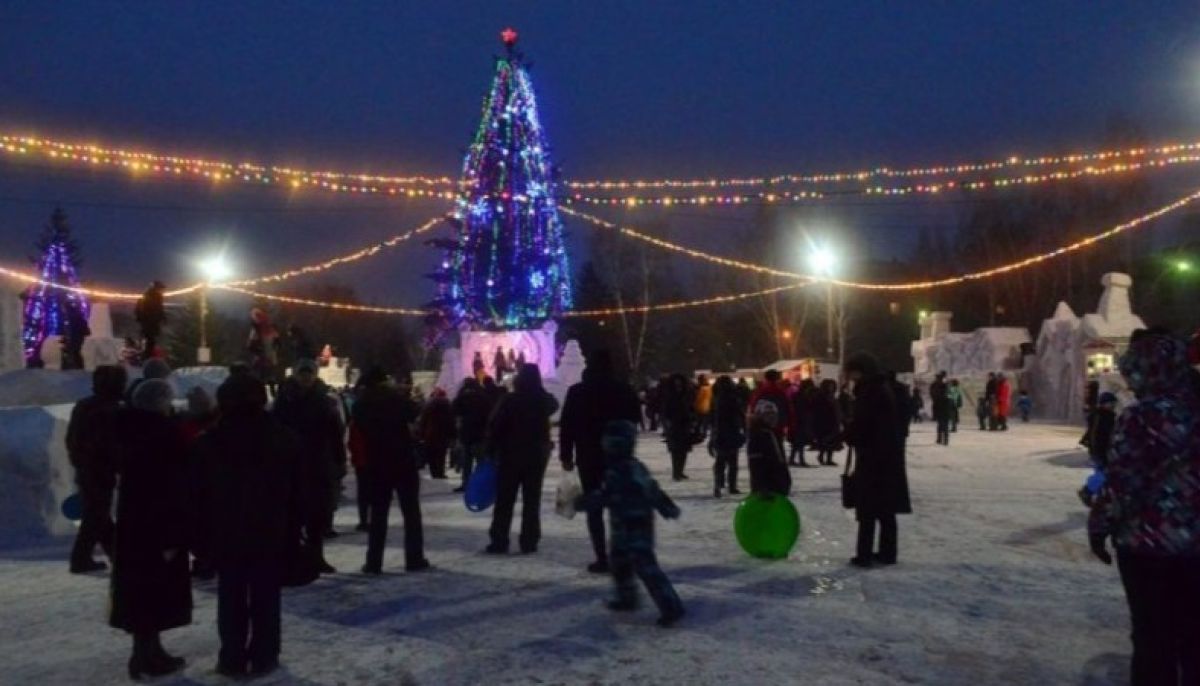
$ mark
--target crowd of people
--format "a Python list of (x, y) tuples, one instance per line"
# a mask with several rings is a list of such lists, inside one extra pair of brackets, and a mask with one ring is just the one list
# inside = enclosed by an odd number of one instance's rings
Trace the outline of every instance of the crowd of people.
[[(704, 374), (693, 380), (682, 374), (669, 375), (637, 394), (644, 411), (637, 418), (654, 431), (660, 428), (671, 459), (672, 477), (676, 482), (690, 478), (686, 472), (689, 455), (696, 447), (704, 444), (713, 460), (713, 496), (738, 495), (739, 455), (745, 448), (751, 492), (790, 494), (793, 481), (788, 467), (838, 466), (834, 455), (846, 450), (846, 474), (854, 483), (854, 505), (859, 523), (859, 541), (852, 564), (861, 567), (896, 563), (898, 553), (896, 515), (911, 512), (905, 465), (905, 448), (910, 420), (910, 388), (896, 380), (896, 374), (883, 371), (873, 357), (863, 354), (849, 360), (844, 369), (845, 381), (804, 379), (794, 384), (776, 370), (768, 370), (756, 388), (743, 379), (720, 376), (712, 384)], [(815, 463), (810, 463), (805, 452), (815, 453)], [(876, 547), (875, 534), (877, 524), (881, 536)]]
[[(684, 481), (691, 452), (703, 445), (712, 458), (713, 496), (739, 495), (739, 460), (745, 451), (750, 492), (788, 496), (793, 486), (791, 467), (839, 466), (834, 457), (844, 452), (844, 504), (854, 509), (859, 528), (853, 565), (866, 568), (898, 562), (898, 515), (911, 512), (904, 449), (913, 417), (914, 392), (867, 354), (855, 355), (844, 364), (842, 381), (805, 379), (793, 384), (772, 370), (758, 383), (673, 374), (638, 392), (621, 377), (606, 351), (591, 352), (581, 382), (569, 389), (561, 408), (556, 442), (551, 418), (560, 409), (534, 365), (518, 366), (507, 387), (487, 376), (466, 378), (452, 398), (438, 388), (424, 400), (377, 368), (366, 371), (349, 393), (336, 393), (320, 380), (315, 360), (300, 359), (269, 402), (268, 388), (252, 365), (235, 364), (213, 399), (197, 388), (186, 394), (186, 409), (177, 409), (166, 363), (149, 359), (132, 385), (123, 366), (101, 366), (93, 373), (93, 393), (73, 410), (65, 438), (84, 508), (70, 563), (72, 573), (97, 572), (107, 566), (92, 557), (98, 545), (112, 563), (110, 623), (132, 635), (131, 677), (174, 673), (184, 661), (163, 649), (160, 633), (191, 622), (191, 577), (217, 580), (218, 672), (231, 676), (266, 674), (277, 667), (281, 647), (280, 590), (336, 571), (323, 556), (349, 465), (357, 481), (358, 530), (369, 534), (363, 574), (381, 574), (393, 495), (403, 515), (406, 571), (427, 571), (420, 495), (422, 467), (436, 480), (460, 472), (463, 490), (481, 461), (492, 460), (497, 474), (496, 499), (484, 554), (507, 555), (518, 494), (522, 503), (517, 549), (526, 556), (538, 551), (543, 480), (556, 446), (563, 470), (578, 473), (581, 494), (574, 504), (585, 513), (593, 557), (586, 570), (614, 578), (614, 612), (637, 608), (636, 576), (659, 608), (659, 624), (670, 627), (684, 615), (683, 604), (655, 558), (653, 518), (681, 515), (634, 453), (639, 427), (661, 435), (671, 458), (671, 477)], [(1091, 508), (1090, 543), (1097, 558), (1112, 563), (1107, 544), (1113, 543), (1133, 618), (1134, 683), (1172, 683), (1171, 674), (1200, 674), (1187, 637), (1199, 635), (1200, 519), (1200, 386), (1182, 342), (1157, 329), (1137, 332), (1119, 366), (1137, 400), (1118, 414), (1112, 393), (1089, 395), (1088, 451), (1106, 479), (1086, 499)], [(927, 388), (939, 445), (957, 429), (963, 389), (943, 372)], [(1005, 431), (1012, 390), (1003, 374), (993, 374), (981, 395), (981, 430)]]

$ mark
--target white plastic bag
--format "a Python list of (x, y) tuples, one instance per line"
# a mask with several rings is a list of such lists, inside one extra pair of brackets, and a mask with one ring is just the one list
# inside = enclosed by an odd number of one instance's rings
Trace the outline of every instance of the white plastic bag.
[(576, 513), (575, 500), (582, 495), (582, 489), (577, 479), (573, 473), (564, 473), (557, 487), (555, 501), (555, 513), (567, 519), (573, 519)]

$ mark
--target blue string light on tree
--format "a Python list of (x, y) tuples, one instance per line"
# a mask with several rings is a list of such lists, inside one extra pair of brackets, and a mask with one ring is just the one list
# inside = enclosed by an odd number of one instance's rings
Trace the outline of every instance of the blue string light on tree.
[(41, 283), (32, 285), (21, 295), (24, 301), (22, 338), (26, 363), (30, 368), (43, 366), (40, 355), (43, 342), (47, 337), (57, 335), (69, 338), (72, 326), (86, 326), (91, 305), (82, 293), (53, 287), (45, 284), (56, 284), (73, 287), (79, 287), (78, 269), (81, 263), (79, 247), (71, 237), (65, 212), (60, 208), (55, 210), (43, 235), (36, 244), (41, 254), (35, 261)]
[(481, 121), (463, 163), (461, 190), (450, 218), (456, 229), (455, 240), (430, 241), (447, 252), (439, 269), (429, 276), (439, 284), (439, 297), (430, 305), (439, 312), (431, 321), (443, 328), (464, 325), (477, 330), (532, 329), (570, 309), (572, 301), (568, 259), (565, 248), (562, 225), (556, 205), (554, 175), (531, 81), (521, 55), (515, 51), (517, 32), (508, 28), (500, 34), (506, 47), (505, 55), (497, 59), (492, 87), (484, 100)]

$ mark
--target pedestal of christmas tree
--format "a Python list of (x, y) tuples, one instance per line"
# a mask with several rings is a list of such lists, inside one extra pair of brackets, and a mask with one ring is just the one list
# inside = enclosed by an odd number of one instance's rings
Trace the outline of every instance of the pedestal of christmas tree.
[(501, 34), (507, 51), (497, 59), (492, 86), (484, 100), (482, 119), (464, 160), (460, 195), (450, 218), (455, 230), (454, 237), (430, 242), (445, 251), (439, 268), (429, 276), (439, 284), (438, 298), (429, 304), (437, 313), (429, 322), (444, 337), (458, 335), (458, 347), (446, 350), (438, 383), (449, 390), (456, 389), (464, 377), (484, 374), (497, 378), (513, 372), (519, 361), (538, 365), (544, 379), (559, 378), (555, 317), (571, 307), (570, 277), (562, 224), (556, 207), (554, 174), (529, 75), (521, 55), (515, 51), (517, 33), (508, 28)]

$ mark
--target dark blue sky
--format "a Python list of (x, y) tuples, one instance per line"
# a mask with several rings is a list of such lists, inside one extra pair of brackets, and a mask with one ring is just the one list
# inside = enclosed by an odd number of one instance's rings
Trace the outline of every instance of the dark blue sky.
[[(728, 175), (951, 161), (1094, 147), (1107, 119), (1118, 113), (1136, 121), (1154, 141), (1196, 136), (1200, 105), (1200, 5), (1194, 2), (848, 2), (558, 1), (402, 3), (292, 2), (8, 2), (0, 5), (0, 128), (239, 159), (360, 169), (454, 174), (478, 116), (500, 27), (511, 24), (521, 32), (556, 159), (568, 176)], [(134, 287), (146, 279), (142, 271), (169, 272), (200, 245), (226, 235), (261, 264), (282, 266), (328, 254), (393, 232), (443, 209), (436, 205), (365, 207), (363, 203), (262, 191), (230, 193), (74, 173), (53, 175), (3, 164), (0, 168), (0, 263), (19, 258), (56, 200), (67, 206), (91, 256), (91, 278)], [(876, 250), (904, 249), (913, 212), (904, 208), (870, 214), (888, 238), (874, 243)], [(422, 295), (410, 269), (397, 290), (387, 287), (398, 263), (368, 269), (379, 297), (415, 304)], [(325, 206), (319, 213), (287, 211), (315, 204)]]

